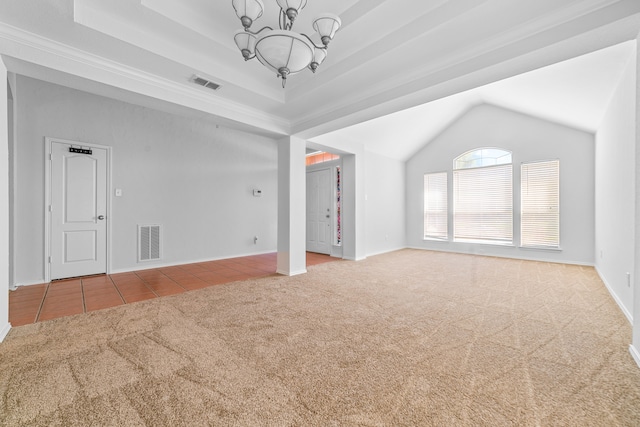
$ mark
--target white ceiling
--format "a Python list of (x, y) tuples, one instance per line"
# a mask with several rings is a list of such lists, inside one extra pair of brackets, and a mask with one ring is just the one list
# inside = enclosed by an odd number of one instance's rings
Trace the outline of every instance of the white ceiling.
[(472, 107), (484, 103), (488, 103), (590, 132), (596, 131), (604, 115), (606, 108), (628, 62), (635, 59), (636, 42), (630, 41), (513, 77), (361, 123), (313, 138), (312, 142), (323, 144), (336, 140), (354, 143), (363, 143), (367, 150), (398, 160), (406, 160)]
[[(322, 12), (336, 13), (342, 17), (343, 26), (330, 46), (328, 57), (316, 74), (306, 71), (290, 77), (284, 90), (275, 76), (255, 61), (244, 62), (233, 41), (233, 33), (241, 27), (229, 0), (1, 0), (0, 5), (0, 52), (10, 71), (163, 110), (208, 118), (222, 124), (274, 136), (294, 134), (309, 140), (327, 139), (321, 135), (341, 130), (340, 138), (365, 141), (369, 149), (385, 154), (385, 140), (370, 136), (402, 133), (407, 144), (389, 154), (402, 160), (415, 149), (412, 141), (428, 139), (443, 124), (475, 102), (490, 102), (531, 113), (552, 115), (554, 119), (588, 129), (594, 124), (584, 118), (599, 116), (588, 104), (602, 101), (611, 86), (596, 84), (593, 96), (584, 93), (591, 79), (609, 79), (617, 74), (627, 48), (599, 53), (600, 59), (577, 59), (577, 65), (559, 65), (520, 77), (430, 104), (435, 100), (635, 39), (640, 29), (640, 0), (310, 0), (296, 22), (296, 30), (311, 33), (311, 21)], [(266, 14), (253, 25), (278, 25), (276, 0), (265, 0)], [(216, 92), (193, 85), (189, 80), (195, 73), (224, 85)], [(613, 66), (594, 70), (592, 65), (614, 61)], [(586, 97), (585, 102), (568, 102)], [(409, 109), (389, 118), (384, 116)]]

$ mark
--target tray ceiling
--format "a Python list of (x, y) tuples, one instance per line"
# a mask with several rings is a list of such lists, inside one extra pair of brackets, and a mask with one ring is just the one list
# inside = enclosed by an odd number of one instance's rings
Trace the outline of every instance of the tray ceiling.
[[(640, 3), (636, 0), (436, 0), (309, 0), (295, 24), (295, 30), (312, 34), (311, 21), (323, 12), (338, 13), (344, 24), (330, 45), (328, 57), (315, 75), (308, 70), (290, 77), (284, 90), (275, 75), (255, 61), (245, 62), (233, 41), (233, 33), (241, 27), (229, 0), (3, 0), (0, 4), (0, 52), (11, 71), (158, 108), (211, 116), (224, 124), (273, 135), (295, 134), (309, 139), (558, 62), (636, 38), (640, 24)], [(276, 0), (264, 0), (266, 12), (254, 26), (277, 25)], [(223, 85), (215, 92), (190, 82), (194, 74)]]

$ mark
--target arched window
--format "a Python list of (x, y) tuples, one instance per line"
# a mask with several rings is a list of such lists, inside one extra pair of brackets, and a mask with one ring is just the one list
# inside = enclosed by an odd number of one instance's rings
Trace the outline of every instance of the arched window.
[(453, 169), (461, 169), (508, 164), (512, 164), (512, 153), (509, 151), (496, 148), (481, 148), (479, 149), (475, 149), (467, 152), (454, 159), (454, 165)]
[(510, 151), (497, 148), (479, 148), (466, 152), (454, 159), (453, 174), (453, 184), (454, 198), (453, 215), (454, 241), (501, 244), (513, 244), (513, 193), (512, 170), (512, 155)]

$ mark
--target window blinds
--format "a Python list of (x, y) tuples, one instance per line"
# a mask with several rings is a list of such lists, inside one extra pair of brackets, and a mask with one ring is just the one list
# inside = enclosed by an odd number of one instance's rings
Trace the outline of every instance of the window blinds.
[(512, 164), (494, 166), (470, 169), (454, 170), (454, 240), (499, 243), (507, 244), (513, 242), (513, 208), (512, 197), (513, 193), (512, 174)]
[(440, 239), (444, 240), (448, 239), (447, 220), (448, 211), (447, 204), (447, 172), (441, 173), (424, 174), (424, 238)]
[(521, 165), (521, 245), (527, 247), (559, 247), (559, 160), (525, 163)]

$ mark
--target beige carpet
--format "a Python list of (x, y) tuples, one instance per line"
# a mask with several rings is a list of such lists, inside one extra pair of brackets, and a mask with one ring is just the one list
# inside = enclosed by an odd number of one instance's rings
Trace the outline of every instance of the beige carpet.
[(311, 267), (305, 276), (277, 277), (234, 283), (13, 329), (0, 348), (0, 425), (13, 426), (228, 426), (341, 426), (506, 426), (640, 426), (640, 370), (628, 352), (632, 330), (592, 268), (411, 250), (403, 250), (357, 262), (337, 262)]

